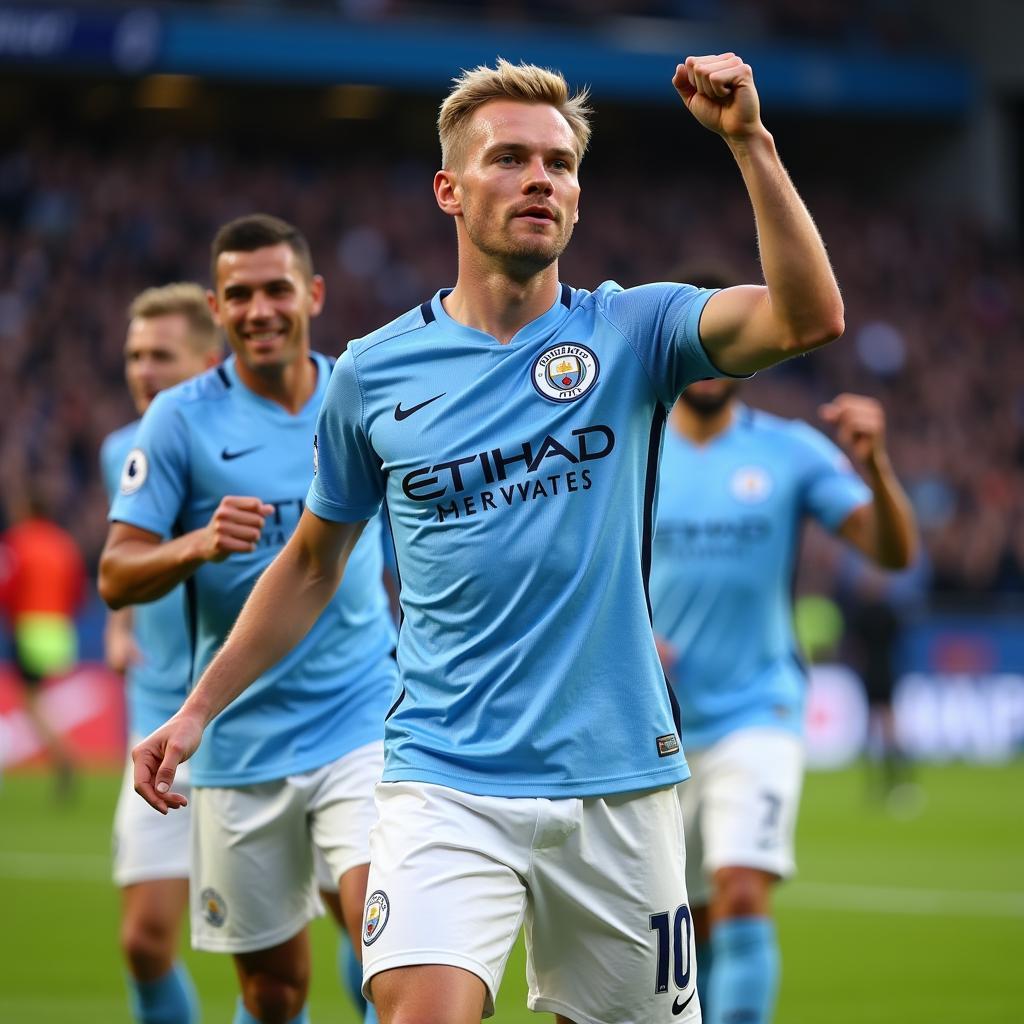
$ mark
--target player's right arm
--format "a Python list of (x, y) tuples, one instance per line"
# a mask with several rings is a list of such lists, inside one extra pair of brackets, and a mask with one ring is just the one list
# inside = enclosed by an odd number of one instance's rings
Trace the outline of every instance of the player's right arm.
[(287, 655), (304, 638), (336, 591), (349, 556), (365, 526), (365, 522), (330, 522), (306, 510), (290, 540), (256, 583), (226, 641), (176, 715), (132, 750), (136, 791), (160, 812), (186, 805), (183, 797), (170, 791), (177, 766), (198, 748), (206, 725), (260, 675)]
[(207, 525), (167, 541), (159, 534), (126, 522), (113, 522), (100, 561), (98, 586), (102, 598), (112, 609), (157, 600), (189, 577), (205, 562), (221, 561), (233, 554), (254, 551), (266, 518), (274, 509), (254, 496), (226, 496), (221, 501)]

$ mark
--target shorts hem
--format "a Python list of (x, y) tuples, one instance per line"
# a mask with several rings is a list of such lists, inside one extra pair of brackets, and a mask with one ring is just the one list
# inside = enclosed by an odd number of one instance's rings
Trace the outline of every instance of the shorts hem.
[(122, 888), (133, 885), (159, 881), (174, 881), (179, 880), (190, 881), (189, 865), (172, 865), (162, 866), (147, 865), (143, 868), (119, 870), (115, 869), (112, 873), (112, 880), (117, 887)]
[(716, 871), (726, 868), (747, 868), (762, 871), (775, 876), (781, 881), (792, 878), (796, 873), (796, 864), (792, 861), (782, 864), (777, 861), (771, 861), (766, 858), (760, 858), (746, 854), (732, 856), (726, 856), (712, 861), (705, 859), (704, 870), (709, 880), (709, 886), (713, 885), (712, 877)]
[[(491, 970), (483, 963), (469, 956), (448, 951), (427, 949), (391, 954), (375, 960), (371, 963), (365, 963), (366, 952), (364, 946), (364, 978), (362, 988), (363, 998), (370, 999), (370, 982), (376, 974), (399, 967), (432, 965), (449, 966), (461, 968), (477, 976), (484, 984), (487, 990), (489, 1004), (493, 1006), (497, 993), (498, 986)], [(493, 1011), (485, 1016), (493, 1015)]]
[(612, 1024), (612, 1022), (591, 1016), (578, 1008), (569, 1005), (560, 1001), (540, 996), (528, 996), (527, 1005), (531, 1012), (559, 1014), (569, 1018), (576, 1024)]
[(342, 867), (338, 870), (339, 880), (348, 872), (360, 866), (369, 865), (370, 862), (369, 849), (359, 854), (344, 862)]
[(270, 949), (294, 937), (315, 918), (324, 914), (322, 908), (319, 912), (313, 911), (286, 926), (258, 937), (238, 938), (227, 938), (214, 940), (202, 934), (197, 934), (193, 928), (191, 939), (191, 945), (193, 949), (206, 952), (240, 954), (255, 952)]

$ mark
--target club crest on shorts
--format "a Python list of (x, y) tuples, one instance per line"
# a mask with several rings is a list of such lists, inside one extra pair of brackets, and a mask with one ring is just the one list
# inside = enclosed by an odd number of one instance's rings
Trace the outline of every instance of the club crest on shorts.
[(123, 468), (120, 481), (120, 490), (122, 494), (129, 495), (138, 491), (145, 481), (148, 474), (148, 460), (143, 450), (139, 448), (134, 448), (127, 455)]
[(732, 476), (730, 482), (730, 491), (737, 500), (746, 504), (757, 504), (767, 500), (773, 488), (773, 480), (767, 471), (760, 466), (748, 465), (737, 469)]
[(200, 897), (204, 917), (207, 923), (213, 927), (219, 928), (224, 925), (228, 913), (226, 903), (216, 890), (208, 887), (202, 890)]
[(378, 938), (386, 925), (389, 915), (389, 902), (385, 892), (376, 889), (370, 896), (367, 901), (364, 917), (363, 930), (363, 945), (370, 945)]
[(568, 342), (549, 348), (534, 361), (532, 372), (532, 378), (535, 388), (543, 397), (558, 403), (573, 401), (585, 395), (598, 381), (600, 369), (597, 357), (589, 348), (579, 344)]

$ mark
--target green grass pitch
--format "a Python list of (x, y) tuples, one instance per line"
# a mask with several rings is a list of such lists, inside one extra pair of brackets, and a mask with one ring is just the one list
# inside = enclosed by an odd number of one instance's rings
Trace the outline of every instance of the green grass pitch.
[[(983, 767), (956, 765), (921, 768), (917, 774), (926, 800), (917, 816), (894, 819), (866, 800), (863, 772), (856, 770), (807, 777), (798, 844), (800, 877), (780, 890), (777, 903), (783, 958), (783, 980), (777, 1024), (1016, 1024), (1024, 1021), (1024, 850), (1024, 760), (1010, 765)], [(84, 778), (77, 803), (64, 809), (51, 803), (49, 779), (38, 775), (7, 775), (0, 783), (0, 1023), (9, 1024), (129, 1023), (117, 950), (118, 896), (108, 879), (109, 830), (118, 780), (105, 774)], [(310, 1013), (314, 1024), (349, 1024), (357, 1019), (342, 997), (335, 970), (332, 925), (319, 920), (314, 927), (315, 961)], [(202, 997), (205, 1024), (227, 1024), (233, 1015), (234, 979), (228, 956), (186, 953)], [(499, 1024), (541, 1019), (526, 1010), (522, 947), (510, 961), (495, 1020)]]

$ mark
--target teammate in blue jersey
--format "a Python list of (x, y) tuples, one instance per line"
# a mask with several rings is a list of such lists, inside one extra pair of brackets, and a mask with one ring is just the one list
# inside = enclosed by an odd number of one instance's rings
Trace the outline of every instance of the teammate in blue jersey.
[(841, 450), (815, 428), (748, 408), (738, 401), (736, 381), (718, 380), (691, 384), (673, 408), (662, 454), (651, 579), (655, 631), (665, 667), (679, 703), (683, 737), (694, 778), (680, 789), (685, 824), (687, 884), (697, 944), (699, 989), (706, 1024), (766, 1024), (771, 1019), (779, 980), (779, 956), (770, 903), (772, 886), (794, 870), (793, 842), (802, 777), (802, 730), (806, 681), (791, 622), (792, 587), (802, 523), (810, 517), (887, 568), (905, 567), (913, 556), (915, 533), (912, 511), (885, 455), (883, 410), (873, 399), (844, 393), (822, 408), (822, 417), (863, 472), (863, 481)]
[(398, 643), (402, 688), (387, 713), (385, 779), (376, 791), (380, 817), (371, 837), (371, 877), (363, 924), (365, 986), (385, 1023), (470, 1024), (489, 1014), (518, 927), (525, 921), (531, 1008), (580, 1024), (650, 1024), (699, 1021), (676, 786), (688, 773), (653, 637), (646, 594), (658, 456), (666, 413), (686, 384), (721, 373), (745, 374), (831, 340), (842, 332), (842, 303), (821, 241), (762, 126), (750, 67), (727, 54), (686, 60), (672, 81), (692, 115), (727, 141), (745, 178), (757, 218), (767, 284), (717, 292), (666, 283), (625, 290), (610, 282), (591, 292), (559, 283), (557, 262), (578, 217), (579, 167), (590, 134), (585, 103), (556, 72), (504, 62), (463, 73), (440, 109), (442, 166), (433, 183), (439, 208), (454, 219), (459, 247), (458, 281), (389, 325), (351, 344), (336, 367), (316, 429), (317, 470), (297, 532), (256, 586), (228, 641), (176, 717), (134, 749), (137, 790), (161, 810), (183, 803), (171, 789), (176, 765), (197, 748), (207, 722), (303, 635), (332, 594), (363, 525), (384, 503), (394, 536), (404, 620)]
[[(188, 903), (190, 814), (171, 819), (156, 815), (133, 793), (130, 760), (118, 800), (114, 826), (114, 880), (122, 890), (121, 944), (128, 967), (132, 1013), (138, 1024), (195, 1024), (199, 1009), (187, 967), (177, 959), (181, 922)], [(125, 676), (128, 731), (134, 744), (177, 710), (187, 695), (191, 671), (183, 589), (178, 587), (151, 604), (109, 612), (104, 635), (107, 664)], [(131, 304), (124, 352), (126, 384), (137, 411), (141, 417), (159, 392), (214, 366), (220, 359), (222, 342), (201, 286), (182, 283), (144, 290)], [(112, 502), (121, 484), (122, 471), (140, 425), (138, 419), (107, 436), (100, 450), (101, 470), (108, 498)]]
[[(313, 874), (314, 852), (319, 849), (339, 883), (342, 912), (353, 936), (359, 928), (367, 871), (369, 829), (374, 819), (373, 788), (381, 773), (383, 717), (395, 694), (394, 632), (383, 590), (380, 527), (374, 523), (351, 554), (344, 581), (293, 654), (264, 668), (255, 686), (212, 723), (193, 764), (192, 940), (197, 948), (234, 953), (241, 986), (236, 1023), (303, 1021), (310, 963), (306, 924), (320, 910)], [(296, 229), (274, 218), (256, 214), (227, 224), (214, 240), (212, 309), (234, 352), (220, 367), (159, 395), (141, 422), (111, 513), (112, 527), (101, 563), (100, 588), (112, 605), (153, 600), (184, 581), (193, 633), (193, 674), (199, 674), (223, 642), (256, 580), (288, 540), (301, 516), (312, 471), (308, 446), (331, 373), (331, 361), (310, 351), (309, 324), (323, 305), (324, 281), (313, 273), (308, 246)]]

